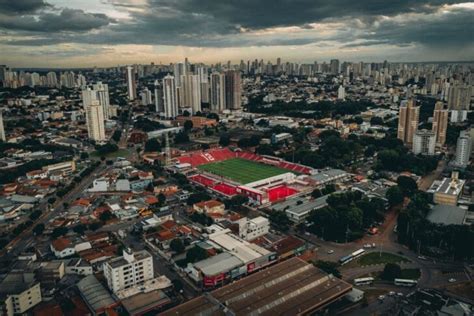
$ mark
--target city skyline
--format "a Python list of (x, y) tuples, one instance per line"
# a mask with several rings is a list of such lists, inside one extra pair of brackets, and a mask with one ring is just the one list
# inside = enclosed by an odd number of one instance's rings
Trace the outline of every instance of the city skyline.
[(193, 1), (134, 0), (100, 1), (23, 0), (14, 2), (0, 1), (0, 28), (3, 32), (0, 36), (1, 61), (13, 67), (98, 67), (151, 62), (167, 64), (187, 58), (206, 63), (259, 59), (274, 60), (278, 57), (291, 62), (308, 62), (328, 60), (334, 58), (351, 61), (382, 61), (386, 59), (395, 62), (448, 61), (468, 61), (474, 54), (473, 28), (474, 2), (446, 1), (403, 1), (383, 5), (367, 0), (363, 4), (344, 1), (308, 1), (268, 3), (264, 1), (244, 3), (224, 2), (218, 5)]

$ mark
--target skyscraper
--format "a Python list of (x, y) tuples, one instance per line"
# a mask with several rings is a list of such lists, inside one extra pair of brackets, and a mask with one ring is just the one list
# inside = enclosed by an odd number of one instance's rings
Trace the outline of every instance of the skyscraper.
[(460, 135), (457, 140), (456, 153), (455, 164), (460, 167), (465, 168), (469, 163), (471, 153), (472, 145), (472, 141), (468, 132), (466, 131), (461, 131)]
[(135, 72), (133, 67), (131, 66), (127, 66), (126, 78), (127, 82), (127, 86), (128, 96), (129, 100), (133, 100), (136, 99), (136, 89)]
[(100, 104), (98, 100), (93, 100), (90, 105), (86, 106), (86, 120), (88, 132), (89, 139), (93, 140), (97, 142), (102, 142), (106, 141), (105, 129), (104, 118), (105, 120), (104, 113), (104, 107)]
[(108, 84), (103, 84), (102, 82), (98, 82), (92, 86), (94, 91), (95, 91), (97, 98), (97, 99), (103, 107), (104, 111), (105, 119), (109, 119), (110, 117), (110, 106), (109, 93)]
[(345, 89), (343, 85), (341, 84), (338, 89), (338, 99), (341, 100), (345, 100)]
[(88, 106), (92, 104), (93, 101), (99, 101), (99, 104), (103, 107), (104, 117), (105, 119), (109, 119), (110, 105), (109, 96), (108, 85), (101, 82), (97, 82), (96, 84), (92, 85), (92, 89), (89, 87), (85, 87), (82, 91), (82, 97), (84, 110)]
[(436, 134), (432, 131), (430, 131), (423, 129), (425, 130), (419, 130), (415, 132), (413, 139), (413, 153), (417, 155), (419, 154), (426, 155), (434, 155), (435, 149), (436, 138)]
[(167, 118), (173, 118), (177, 116), (178, 112), (178, 108), (176, 90), (175, 79), (172, 75), (168, 75), (163, 78), (162, 84), (163, 90), (163, 94), (164, 112), (163, 116)]
[(432, 130), (435, 134), (436, 138), (436, 146), (441, 147), (445, 144), (446, 138), (446, 134), (448, 123), (449, 111), (444, 109), (443, 101), (438, 101), (435, 105), (433, 116)]
[(405, 145), (411, 146), (413, 142), (413, 137), (418, 126), (419, 118), (419, 110), (420, 110), (419, 106), (415, 106), (415, 102), (412, 98), (401, 105), (399, 109), (399, 120), (397, 134), (398, 139), (402, 140)]
[(471, 87), (467, 85), (461, 84), (456, 84), (449, 87), (448, 94), (448, 110), (470, 110), (471, 91)]
[(4, 142), (6, 142), (6, 136), (4, 126), (3, 117), (3, 113), (1, 109), (0, 112), (0, 140)]
[(241, 108), (241, 76), (239, 71), (231, 70), (225, 72), (225, 108), (233, 110)]
[(159, 113), (164, 111), (163, 102), (163, 92), (162, 85), (161, 87), (158, 80), (155, 80), (154, 85), (154, 92), (155, 110), (158, 114)]
[(210, 107), (212, 111), (221, 112), (225, 109), (225, 76), (221, 73), (215, 72), (211, 74), (210, 80), (211, 78), (210, 101)]
[(197, 73), (199, 77), (200, 82), (201, 94), (201, 102), (205, 103), (209, 103), (209, 87), (208, 68), (206, 67), (200, 67), (197, 69)]
[(149, 89), (145, 87), (144, 90), (143, 90), (140, 92), (141, 104), (145, 106), (149, 104), (152, 104), (152, 94), (150, 90), (147, 90)]
[(332, 59), (330, 62), (330, 73), (333, 74), (338, 74), (339, 72), (339, 60), (337, 59)]
[(194, 114), (201, 110), (201, 89), (199, 77), (198, 75), (193, 75), (189, 74), (181, 76), (181, 98), (180, 107), (190, 108), (193, 114)]

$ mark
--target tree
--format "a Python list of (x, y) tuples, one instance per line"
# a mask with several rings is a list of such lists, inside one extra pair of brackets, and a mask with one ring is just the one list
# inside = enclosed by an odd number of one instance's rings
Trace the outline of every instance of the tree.
[(86, 230), (87, 230), (87, 226), (83, 224), (79, 224), (75, 226), (74, 225), (73, 230), (74, 232), (80, 235), (83, 235)]
[(183, 132), (180, 132), (176, 134), (174, 140), (176, 144), (184, 143), (189, 142), (189, 137), (187, 133)]
[(386, 193), (386, 197), (390, 206), (393, 206), (401, 204), (403, 202), (404, 198), (402, 191), (400, 189), (397, 184), (397, 186), (393, 186), (388, 189)]
[(278, 229), (284, 232), (288, 231), (290, 226), (292, 222), (291, 221), (288, 217), (285, 211), (272, 211), (270, 214), (269, 219), (272, 225)]
[(180, 238), (174, 238), (170, 243), (170, 249), (176, 253), (178, 254), (182, 253), (185, 249), (185, 247), (183, 243)]
[(165, 204), (166, 200), (166, 196), (162, 193), (161, 192), (158, 196), (159, 205), (162, 206)]
[(44, 231), (45, 229), (45, 225), (42, 223), (38, 224), (33, 228), (33, 234), (37, 236), (37, 235), (41, 235)]
[(210, 200), (211, 198), (207, 193), (203, 192), (198, 192), (191, 194), (187, 200), (187, 205), (191, 205), (190, 206), (196, 203), (203, 201)]
[(186, 120), (184, 123), (184, 128), (186, 131), (190, 131), (193, 127), (193, 122), (190, 120)]
[(192, 263), (193, 263), (206, 259), (208, 256), (207, 252), (202, 248), (197, 246), (194, 247), (187, 251), (186, 256), (186, 261)]
[(178, 279), (173, 279), (175, 280), (172, 280), (173, 287), (175, 291), (180, 293), (182, 292), (184, 287), (182, 281)]
[(104, 224), (105, 223), (114, 217), (114, 216), (110, 211), (107, 210), (103, 212), (99, 215), (100, 222), (101, 220)]
[(224, 134), (220, 136), (219, 143), (220, 146), (225, 147), (229, 145), (230, 143), (230, 139), (229, 135), (225, 134)]
[(383, 125), (384, 123), (383, 119), (379, 117), (372, 117), (370, 121), (370, 124), (373, 125)]
[(51, 238), (54, 239), (56, 239), (67, 234), (68, 232), (68, 228), (66, 227), (56, 227), (58, 228), (54, 228), (51, 234)]
[(397, 183), (400, 189), (404, 196), (411, 197), (417, 190), (418, 189), (416, 181), (411, 178), (412, 177), (403, 176), (399, 176), (397, 179)]
[(398, 264), (392, 263), (387, 263), (385, 266), (381, 276), (381, 278), (388, 281), (392, 281), (396, 278), (399, 278), (401, 275), (401, 268)]
[(83, 160), (85, 160), (89, 158), (89, 154), (87, 152), (83, 152), (80, 154), (80, 158)]
[(42, 212), (41, 210), (36, 210), (32, 212), (29, 216), (30, 219), (34, 221), (34, 220), (38, 219), (41, 216)]
[(337, 267), (339, 265), (335, 262), (319, 260), (314, 263), (314, 265), (317, 267), (327, 273), (330, 274), (334, 275), (336, 277), (340, 278), (341, 276), (341, 274)]
[(144, 148), (145, 152), (160, 152), (161, 150), (161, 145), (159, 141), (155, 138), (154, 138), (146, 141), (145, 146)]

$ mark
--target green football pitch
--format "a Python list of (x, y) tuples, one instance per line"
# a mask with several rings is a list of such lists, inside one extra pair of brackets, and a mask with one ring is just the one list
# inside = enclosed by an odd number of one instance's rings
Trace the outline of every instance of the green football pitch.
[(212, 173), (216, 175), (221, 176), (242, 184), (245, 184), (274, 176), (289, 172), (288, 170), (281, 168), (252, 161), (238, 158), (231, 159), (219, 162), (211, 163), (198, 166), (198, 169)]

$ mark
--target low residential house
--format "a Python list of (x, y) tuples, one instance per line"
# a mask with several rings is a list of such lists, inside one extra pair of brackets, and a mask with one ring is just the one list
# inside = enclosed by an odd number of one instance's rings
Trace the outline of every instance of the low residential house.
[(195, 203), (193, 206), (193, 210), (199, 213), (212, 214), (221, 214), (221, 215), (225, 214), (225, 204), (216, 200), (207, 200), (209, 201), (198, 202), (200, 203)]
[(78, 240), (74, 242), (67, 238), (63, 237), (55, 240), (51, 243), (51, 250), (57, 258), (64, 258), (85, 250), (91, 249), (92, 247), (90, 242), (86, 241)]
[(68, 274), (72, 274), (84, 276), (87, 275), (92, 275), (93, 273), (93, 269), (91, 265), (91, 264), (80, 258), (73, 258), (64, 261), (65, 267), (65, 273)]

